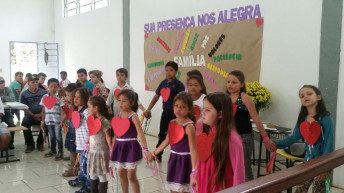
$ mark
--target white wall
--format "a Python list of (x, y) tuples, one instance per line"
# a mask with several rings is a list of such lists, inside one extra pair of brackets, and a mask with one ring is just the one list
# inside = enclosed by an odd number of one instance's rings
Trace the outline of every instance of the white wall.
[(102, 8), (89, 12), (65, 18), (62, 17), (62, 11), (61, 0), (54, 0), (55, 4), (55, 14), (56, 42), (58, 42), (60, 46), (60, 70), (65, 70), (69, 73), (68, 78), (73, 82), (75, 82), (77, 78), (76, 71), (80, 68), (84, 68), (88, 71), (98, 69), (103, 71), (103, 78), (108, 88), (111, 88), (116, 82), (115, 70), (123, 66), (123, 40), (122, 7), (122, 1), (111, 0), (109, 7)]
[[(140, 94), (141, 100), (146, 107), (155, 93), (144, 91), (144, 55), (143, 51), (144, 43), (144, 36), (143, 29), (145, 23), (154, 22), (181, 17), (192, 16), (196, 16), (203, 13), (216, 12), (242, 6), (260, 4), (261, 13), (264, 18), (264, 28), (262, 58), (260, 82), (264, 85), (272, 92), (273, 98), (273, 104), (270, 109), (262, 113), (262, 119), (267, 120), (282, 126), (293, 128), (297, 118), (300, 106), (298, 95), (298, 91), (304, 83), (318, 85), (318, 74), (322, 2), (310, 0), (302, 1), (295, 0), (285, 1), (279, 0), (251, 1), (247, 0), (239, 1), (232, 1), (220, 0), (211, 2), (207, 1), (191, 0), (187, 1), (183, 0), (168, 1), (154, 0), (132, 0), (130, 5), (131, 15), (131, 31), (130, 35), (131, 39), (130, 51), (131, 55), (131, 83)], [(157, 134), (159, 129), (159, 121), (162, 107), (160, 99), (153, 110), (153, 118), (149, 132), (153, 134)], [(312, 4), (311, 8), (308, 6)]]
[(4, 77), (8, 85), (14, 78), (14, 72), (10, 75), (9, 41), (13, 41), (34, 42), (50, 42), (54, 41), (54, 7), (53, 0), (0, 0), (0, 24), (1, 28), (0, 33), (0, 67), (2, 71), (0, 75)]
[[(343, 101), (344, 95), (344, 51), (343, 53), (344, 45), (344, 8), (343, 10), (342, 26), (341, 41), (340, 63), (339, 74), (338, 88), (337, 113), (336, 125), (335, 138), (335, 149), (337, 149), (344, 148), (344, 143), (343, 139), (344, 133), (343, 126), (344, 128), (344, 99)], [(344, 165), (342, 165), (334, 170), (333, 185), (341, 188), (344, 189)]]

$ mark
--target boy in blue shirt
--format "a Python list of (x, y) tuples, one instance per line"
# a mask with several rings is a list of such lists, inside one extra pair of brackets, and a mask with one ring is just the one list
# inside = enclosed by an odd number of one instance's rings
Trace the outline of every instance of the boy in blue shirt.
[[(155, 95), (149, 104), (148, 109), (144, 112), (144, 116), (147, 118), (151, 117), (151, 110), (159, 99), (161, 94), (163, 98), (163, 111), (161, 116), (160, 123), (159, 140), (156, 146), (157, 147), (163, 142), (166, 137), (167, 133), (167, 129), (169, 124), (172, 119), (176, 118), (176, 117), (173, 111), (173, 101), (175, 96), (180, 92), (185, 91), (185, 88), (182, 82), (177, 79), (176, 76), (178, 72), (178, 64), (173, 61), (169, 61), (165, 66), (166, 79), (163, 80), (158, 87)], [(162, 152), (156, 156), (161, 163), (161, 158), (163, 153)], [(165, 93), (163, 93), (167, 91), (171, 91), (169, 95)]]
[(78, 81), (88, 88), (89, 88), (92, 93), (94, 86), (94, 85), (91, 81), (87, 80), (87, 72), (84, 68), (80, 68), (77, 72), (78, 77)]

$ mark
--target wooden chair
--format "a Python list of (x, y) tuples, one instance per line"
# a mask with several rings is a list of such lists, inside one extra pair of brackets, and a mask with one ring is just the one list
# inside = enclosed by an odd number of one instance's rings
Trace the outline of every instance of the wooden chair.
[[(0, 165), (2, 163), (14, 162), (19, 161), (21, 160), (15, 157), (15, 159), (11, 159), (10, 161), (9, 157), (14, 157), (14, 155), (9, 155), (9, 154), (8, 150), (9, 152), (8, 146), (3, 150), (1, 151), (0, 155), (0, 159), (3, 158), (5, 158), (5, 161), (0, 161)], [(26, 130), (28, 129), (25, 127), (19, 126), (17, 127), (8, 127), (8, 129), (10, 132), (14, 132)]]
[[(32, 136), (38, 136), (41, 130), (41, 125), (32, 125), (31, 128)], [(48, 144), (48, 148), (50, 148), (50, 141), (49, 134), (50, 133), (46, 132), (46, 137)]]

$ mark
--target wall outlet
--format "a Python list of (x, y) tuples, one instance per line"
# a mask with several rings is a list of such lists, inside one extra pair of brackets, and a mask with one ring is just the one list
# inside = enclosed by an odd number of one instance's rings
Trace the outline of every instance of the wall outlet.
[(0, 68), (0, 74), (2, 72), (2, 68)]

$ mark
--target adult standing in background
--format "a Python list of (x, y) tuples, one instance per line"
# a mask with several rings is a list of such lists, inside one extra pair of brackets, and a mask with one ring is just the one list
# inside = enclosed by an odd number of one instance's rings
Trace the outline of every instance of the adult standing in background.
[(48, 90), (48, 85), (47, 87), (44, 83), (46, 79), (47, 75), (45, 73), (41, 72), (39, 73), (38, 74), (38, 80), (39, 78), (38, 82), (39, 84), (39, 88), (40, 88), (44, 90)]
[[(35, 148), (35, 143), (32, 135), (31, 128), (32, 125), (41, 125), (42, 117), (41, 111), (42, 111), (43, 106), (40, 105), (40, 102), (43, 95), (47, 93), (46, 90), (39, 88), (38, 77), (35, 73), (29, 79), (29, 84), (30, 88), (22, 93), (21, 102), (21, 103), (26, 104), (29, 108), (25, 110), (25, 115), (22, 122), (22, 126), (23, 126), (29, 129), (24, 131), (25, 142), (27, 146), (26, 150), (24, 151), (27, 153), (31, 153)], [(39, 151), (43, 151), (43, 137), (42, 130), (41, 130), (38, 136), (37, 141), (37, 148)]]
[[(15, 98), (10, 88), (5, 86), (5, 82), (4, 78), (0, 76), (0, 99), (4, 102), (14, 102), (15, 100)], [(15, 127), (15, 125), (13, 119), (14, 118), (13, 111), (10, 109), (5, 109), (4, 112), (4, 114), (1, 120), (1, 122), (5, 122), (8, 126), (9, 127)], [(9, 149), (14, 149), (14, 136), (15, 132), (10, 132), (11, 136), (11, 141), (9, 145)]]
[(18, 101), (19, 101), (19, 96), (21, 92), (22, 88), (23, 78), (23, 73), (18, 71), (18, 72), (15, 73), (15, 80), (14, 80), (11, 82), (9, 87), (10, 87), (15, 97), (15, 100)]
[[(23, 84), (22, 84), (24, 88), (26, 84), (27, 85), (29, 76), (33, 75), (30, 73), (26, 73), (25, 77), (23, 81)], [(22, 93), (24, 89), (23, 87), (22, 91)], [(27, 87), (28, 87), (29, 86), (27, 86)]]
[(64, 88), (68, 86), (68, 84), (69, 84), (71, 83), (69, 79), (67, 77), (67, 72), (65, 71), (61, 71), (60, 74), (61, 79), (59, 84), (60, 86), (60, 88)]
[[(26, 73), (25, 78), (23, 82), (23, 87), (21, 92), (22, 94), (25, 90), (29, 89), (28, 80), (32, 75), (31, 73)], [(21, 101), (21, 93), (19, 96), (19, 101)]]
[[(21, 93), (22, 89), (23, 77), (23, 73), (19, 71), (15, 73), (15, 80), (11, 82), (9, 88), (11, 88), (12, 91), (15, 97), (15, 101), (19, 102), (19, 96)], [(13, 111), (16, 115), (18, 120), (20, 120), (20, 114), (19, 110), (13, 110)]]

